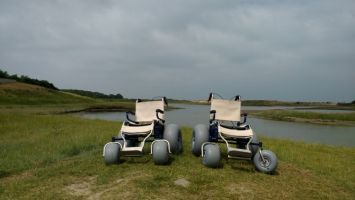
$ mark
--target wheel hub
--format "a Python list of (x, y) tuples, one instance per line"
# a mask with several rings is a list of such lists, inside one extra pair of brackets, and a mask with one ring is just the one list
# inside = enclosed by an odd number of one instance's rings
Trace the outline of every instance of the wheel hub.
[(264, 161), (261, 160), (261, 162), (264, 167), (268, 167), (270, 164), (270, 160), (266, 157), (264, 157)]

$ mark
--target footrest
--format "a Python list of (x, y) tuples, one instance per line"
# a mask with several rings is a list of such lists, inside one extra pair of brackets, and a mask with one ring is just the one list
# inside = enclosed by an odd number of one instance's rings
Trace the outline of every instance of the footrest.
[(143, 149), (140, 147), (127, 147), (121, 150), (121, 155), (124, 156), (134, 156), (132, 157), (138, 156), (142, 156), (143, 152)]
[(245, 149), (233, 148), (229, 148), (228, 151), (228, 157), (233, 157), (231, 158), (235, 157), (250, 158), (252, 157), (252, 152), (249, 150)]

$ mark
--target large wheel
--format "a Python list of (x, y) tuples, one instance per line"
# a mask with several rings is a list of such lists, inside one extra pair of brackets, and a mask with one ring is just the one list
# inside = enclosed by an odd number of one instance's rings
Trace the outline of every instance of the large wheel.
[(167, 140), (169, 143), (171, 152), (177, 154), (182, 152), (182, 136), (179, 128), (178, 125), (174, 124), (168, 124), (165, 128), (163, 138)]
[(120, 157), (120, 145), (116, 143), (108, 143), (105, 148), (104, 156), (104, 160), (107, 165), (112, 164), (119, 163)]
[(209, 127), (203, 124), (199, 124), (194, 127), (194, 129), (192, 135), (191, 146), (192, 144), (192, 153), (197, 156), (199, 156), (201, 153), (201, 147), (203, 143), (208, 142), (209, 138)]
[[(252, 153), (252, 159), (257, 152), (258, 152), (260, 147), (257, 145), (253, 145), (249, 144), (249, 148)], [(251, 143), (259, 143), (259, 141), (256, 135), (254, 133), (252, 140), (251, 138)]]
[(154, 162), (154, 163), (158, 165), (163, 165), (167, 164), (169, 160), (168, 145), (165, 141), (156, 141), (155, 143), (154, 141), (152, 154)]
[[(271, 173), (275, 171), (278, 163), (276, 155), (271, 151), (267, 150), (263, 150), (260, 152), (256, 153), (253, 159), (254, 164), (257, 170), (264, 173)], [(261, 156), (262, 154), (263, 158)]]
[(218, 145), (219, 144), (206, 144), (203, 149), (204, 152), (203, 161), (202, 161), (204, 165), (208, 167), (215, 168), (219, 166), (220, 164), (220, 157), (221, 159), (220, 153), (220, 149)]

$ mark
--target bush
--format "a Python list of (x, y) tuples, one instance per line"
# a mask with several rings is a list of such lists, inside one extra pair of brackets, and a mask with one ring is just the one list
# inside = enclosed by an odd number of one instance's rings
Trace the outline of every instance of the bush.
[(95, 92), (82, 90), (67, 89), (65, 90), (61, 90), (63, 91), (72, 93), (77, 94), (83, 96), (91, 97), (93, 98), (97, 98), (114, 99), (123, 99), (123, 96), (120, 94), (111, 94), (107, 95), (99, 92)]

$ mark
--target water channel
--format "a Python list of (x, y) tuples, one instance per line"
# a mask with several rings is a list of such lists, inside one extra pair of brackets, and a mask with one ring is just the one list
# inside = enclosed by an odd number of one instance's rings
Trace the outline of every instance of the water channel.
[[(340, 146), (348, 146), (355, 147), (355, 126), (340, 126), (320, 125), (304, 123), (288, 122), (261, 119), (248, 117), (248, 124), (250, 124), (257, 135), (262, 135), (270, 137), (315, 143), (326, 144)], [(209, 105), (197, 105), (177, 104), (173, 107), (178, 107), (184, 109), (176, 109), (167, 111), (166, 116), (167, 123), (175, 123), (181, 126), (188, 126), (192, 127), (198, 123), (208, 124), (209, 116)], [(98, 113), (80, 113), (81, 117), (93, 119), (100, 119), (118, 121), (124, 121), (125, 117), (125, 112), (100, 112)], [(268, 107), (248, 106), (244, 106), (242, 110), (256, 110), (279, 109), (294, 109), (291, 107)], [(325, 113), (328, 112), (348, 112), (350, 111), (334, 110), (331, 111), (327, 110), (307, 110), (304, 111), (321, 112)]]

